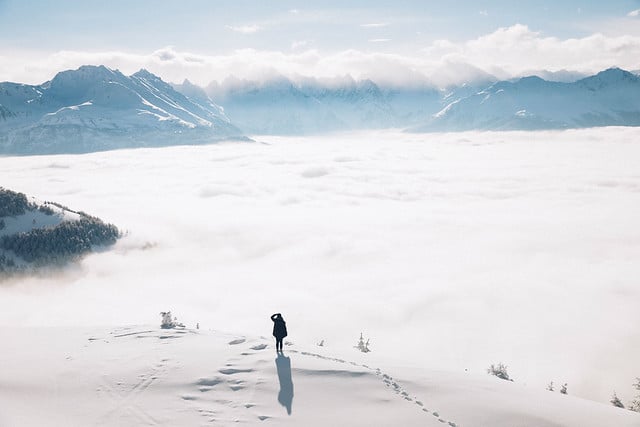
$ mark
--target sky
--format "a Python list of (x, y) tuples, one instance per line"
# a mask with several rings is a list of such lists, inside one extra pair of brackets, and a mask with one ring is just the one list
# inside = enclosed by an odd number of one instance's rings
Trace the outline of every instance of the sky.
[(484, 1), (352, 1), (345, 5), (343, 1), (280, 1), (236, 0), (168, 2), (115, 0), (107, 2), (94, 0), (53, 2), (39, 1), (0, 0), (0, 81), (13, 81), (37, 84), (52, 78), (56, 72), (86, 64), (103, 64), (130, 74), (144, 67), (170, 81), (181, 81), (185, 78), (202, 85), (231, 76), (261, 80), (275, 74), (329, 77), (350, 74), (357, 78), (369, 77), (383, 82), (404, 83), (429, 79), (441, 84), (489, 73), (501, 78), (520, 75), (542, 69), (557, 71), (567, 69), (584, 73), (596, 72), (611, 66), (640, 70), (640, 0), (515, 2), (498, 0)]

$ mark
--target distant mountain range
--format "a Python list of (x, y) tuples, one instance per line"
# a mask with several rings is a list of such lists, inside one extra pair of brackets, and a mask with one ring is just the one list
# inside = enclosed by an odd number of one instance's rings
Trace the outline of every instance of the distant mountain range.
[(640, 76), (615, 67), (575, 81), (566, 82), (545, 80), (539, 77), (527, 77), (509, 81), (493, 81), (490, 76), (474, 84), (442, 89), (425, 84), (406, 87), (381, 86), (370, 80), (357, 81), (349, 77), (325, 81), (308, 78), (296, 81), (281, 77), (258, 83), (233, 78), (201, 88), (186, 80), (181, 84), (170, 85), (144, 69), (130, 76), (103, 66), (83, 66), (78, 69), (59, 73), (50, 81), (36, 86), (6, 82), (0, 84), (0, 154), (35, 154), (88, 152), (118, 148), (203, 143), (255, 134), (303, 135), (350, 130), (397, 128), (414, 131), (515, 130), (559, 129), (601, 126), (640, 126)]
[(498, 82), (476, 93), (454, 100), (422, 125), (414, 129), (420, 131), (449, 130), (527, 130), (577, 128), (604, 126), (640, 126), (640, 77), (632, 73), (616, 68), (611, 68), (593, 76), (584, 78), (572, 83), (550, 82), (537, 77), (528, 77), (513, 81)]
[(385, 128), (393, 127), (418, 131), (503, 130), (526, 130), (575, 128), (601, 126), (640, 126), (640, 76), (617, 68), (611, 68), (595, 75), (570, 82), (547, 81), (539, 77), (526, 77), (511, 81), (483, 81), (446, 89), (438, 89), (427, 85), (410, 87), (381, 87), (369, 80), (357, 81), (345, 78), (340, 84), (324, 85), (314, 80), (298, 83), (282, 78), (262, 83), (233, 80), (208, 85), (207, 92), (223, 106), (230, 120), (249, 133), (280, 134), (320, 133), (330, 131)]
[(242, 129), (250, 134), (305, 134), (357, 129), (382, 128), (396, 127), (418, 117), (422, 118), (439, 110), (439, 92), (434, 88), (426, 87), (410, 91), (381, 88), (370, 80), (356, 81), (352, 79), (345, 79), (338, 84), (326, 85), (312, 79), (299, 83), (282, 77), (261, 83), (246, 81), (226, 81), (221, 85), (211, 84), (206, 89), (210, 97), (220, 103), (228, 117)]
[(156, 76), (144, 70), (129, 76), (103, 66), (83, 66), (78, 69), (58, 73), (51, 81), (35, 86), (13, 83), (0, 83), (0, 153), (19, 154), (67, 153), (86, 152), (125, 147), (171, 145), (183, 143), (195, 143), (240, 136), (242, 132), (231, 124), (220, 108), (212, 102), (201, 102), (193, 100), (182, 94)]

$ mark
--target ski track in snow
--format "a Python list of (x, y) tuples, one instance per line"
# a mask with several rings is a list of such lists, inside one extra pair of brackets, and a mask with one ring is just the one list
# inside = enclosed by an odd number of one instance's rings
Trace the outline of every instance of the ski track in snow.
[[(98, 419), (97, 425), (112, 425), (118, 417), (127, 416), (135, 418), (139, 425), (149, 425), (154, 426), (163, 424), (136, 402), (146, 391), (156, 383), (161, 382), (168, 372), (177, 366), (177, 362), (162, 357), (138, 375), (137, 380), (130, 383), (126, 380), (117, 380), (105, 374), (101, 376), (100, 385), (97, 389), (98, 395), (106, 397), (110, 403), (106, 405), (107, 409)], [(161, 340), (167, 338), (178, 338), (189, 331), (175, 330), (170, 333), (164, 333), (148, 329), (136, 331), (128, 327), (113, 331), (109, 334), (111, 339), (116, 339), (128, 337), (143, 338), (156, 337)], [(99, 339), (90, 337), (90, 343)], [(109, 339), (103, 338), (104, 343), (109, 343)]]
[(110, 424), (116, 416), (126, 412), (137, 419), (141, 425), (158, 425), (159, 423), (152, 415), (147, 412), (140, 406), (135, 403), (136, 397), (143, 393), (155, 382), (159, 379), (166, 370), (166, 366), (160, 363), (151, 368), (149, 372), (140, 376), (140, 380), (131, 387), (123, 387), (123, 383), (119, 382), (114, 383), (112, 379), (104, 375), (101, 379), (102, 384), (97, 390), (111, 401), (110, 409), (101, 416), (99, 421), (99, 425)]

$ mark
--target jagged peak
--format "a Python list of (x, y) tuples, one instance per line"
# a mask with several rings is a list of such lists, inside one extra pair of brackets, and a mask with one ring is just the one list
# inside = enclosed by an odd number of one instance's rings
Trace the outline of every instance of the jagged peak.
[(640, 82), (640, 77), (630, 72), (617, 67), (611, 67), (592, 76), (581, 79), (578, 83), (589, 86), (597, 85), (600, 86), (616, 83), (623, 81), (634, 82)]
[(594, 76), (607, 77), (627, 77), (632, 76), (634, 75), (630, 72), (625, 70), (618, 67), (611, 67), (598, 73)]
[(539, 83), (548, 81), (536, 75), (529, 75), (531, 76), (526, 76), (519, 79), (518, 78), (518, 82), (530, 84), (531, 83)]
[(185, 87), (199, 87), (190, 81), (189, 79), (185, 78), (182, 83), (181, 85)]
[(104, 65), (82, 65), (75, 71), (84, 72), (92, 72), (97, 71), (102, 73), (106, 72), (111, 74), (117, 71), (109, 68)]
[(66, 85), (68, 83), (81, 81), (85, 82), (94, 81), (107, 81), (118, 80), (125, 77), (119, 70), (114, 70), (102, 65), (84, 65), (74, 70), (67, 70), (59, 72), (51, 81), (42, 85), (44, 86), (48, 84), (48, 87), (54, 87), (60, 84)]
[(73, 75), (96, 76), (97, 77), (122, 75), (119, 70), (114, 70), (107, 67), (103, 65), (83, 65), (75, 70), (68, 70), (58, 73), (58, 75), (62, 74)]
[(207, 94), (203, 88), (191, 82), (186, 78), (181, 84), (171, 84), (172, 87), (180, 93), (190, 98), (204, 100), (212, 102)]
[(366, 78), (359, 81), (358, 80), (357, 86), (362, 89), (369, 89), (378, 90), (379, 88), (377, 84), (372, 80), (368, 78)]
[(131, 76), (147, 80), (162, 80), (161, 78), (154, 74), (150, 72), (147, 69), (143, 68), (138, 71)]

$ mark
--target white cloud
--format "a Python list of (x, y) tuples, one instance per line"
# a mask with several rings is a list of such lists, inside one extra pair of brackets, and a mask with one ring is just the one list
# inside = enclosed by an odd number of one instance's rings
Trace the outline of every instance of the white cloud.
[(360, 27), (365, 28), (378, 28), (390, 26), (389, 25), (388, 23), (369, 23), (367, 24), (361, 24)]
[[(535, 383), (540, 390), (551, 377), (570, 382), (572, 394), (592, 396), (606, 402), (613, 388), (630, 387), (628, 380), (637, 375), (640, 346), (639, 278), (640, 218), (637, 214), (637, 180), (640, 128), (610, 128), (555, 132), (476, 132), (424, 135), (374, 132), (353, 136), (267, 138), (268, 144), (237, 144), (114, 151), (87, 155), (0, 158), (3, 186), (90, 212), (131, 232), (114, 249), (85, 259), (69, 276), (44, 275), (41, 279), (0, 287), (0, 326), (39, 325), (145, 324), (156, 321), (159, 310), (171, 309), (186, 324), (250, 334), (267, 326), (270, 307), (284, 312), (300, 344), (324, 338), (335, 348), (351, 348), (361, 327), (370, 329), (378, 355), (395, 355), (401, 342), (407, 363), (482, 369), (498, 355), (506, 355), (520, 382)], [(326, 318), (338, 319), (348, 328), (333, 328)], [(617, 369), (601, 369), (605, 359)]]
[(480, 13), (479, 14), (483, 16), (488, 16), (488, 11), (486, 10), (482, 10), (478, 12)]
[(292, 42), (291, 47), (292, 50), (295, 50), (303, 48), (309, 45), (310, 42), (307, 40), (299, 40), (301, 41), (296, 41)]
[(235, 32), (238, 32), (244, 34), (252, 34), (257, 32), (261, 30), (262, 28), (261, 26), (257, 25), (232, 26), (228, 25), (227, 24), (226, 28)]
[(626, 68), (638, 67), (636, 59), (640, 54), (640, 37), (628, 36), (609, 37), (599, 33), (582, 38), (559, 39), (555, 37), (545, 37), (523, 25), (518, 24), (513, 26), (499, 29), (492, 33), (459, 45), (457, 50), (452, 53), (467, 62), (489, 71), (495, 66), (511, 74), (517, 74), (526, 69), (541, 68), (552, 70), (569, 69), (588, 72), (596, 72), (614, 65)]
[(632, 17), (639, 17), (640, 15), (640, 9), (636, 9), (628, 13), (627, 16)]
[[(130, 74), (143, 67), (169, 81), (181, 81), (186, 78), (203, 86), (214, 80), (220, 81), (231, 75), (240, 78), (261, 80), (276, 75), (294, 76), (303, 75), (324, 78), (349, 74), (355, 78), (371, 78), (382, 83), (407, 84), (422, 82), (430, 78), (440, 85), (464, 82), (491, 74), (504, 78), (520, 75), (530, 70), (546, 69), (550, 71), (571, 70), (583, 73), (594, 73), (612, 66), (637, 70), (640, 53), (640, 35), (610, 36), (598, 33), (581, 38), (562, 39), (546, 36), (518, 23), (468, 41), (435, 40), (420, 51), (409, 55), (349, 49), (335, 52), (324, 52), (312, 48), (303, 41), (294, 41), (290, 51), (243, 49), (216, 55), (189, 52), (168, 46), (149, 53), (137, 53), (118, 51), (88, 52), (76, 51), (43, 52), (39, 51), (13, 51), (0, 49), (0, 81), (4, 80), (28, 83), (40, 83), (52, 78), (58, 71), (78, 67), (84, 64), (103, 64)], [(387, 49), (393, 46), (393, 41), (385, 38), (370, 39), (373, 46), (384, 44)]]

